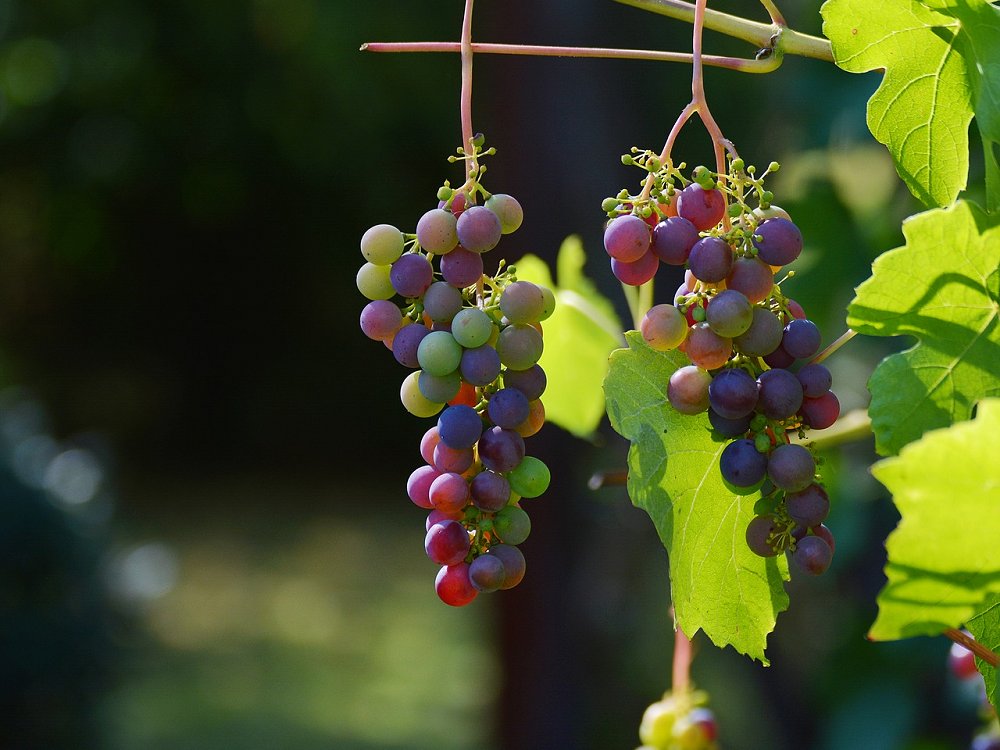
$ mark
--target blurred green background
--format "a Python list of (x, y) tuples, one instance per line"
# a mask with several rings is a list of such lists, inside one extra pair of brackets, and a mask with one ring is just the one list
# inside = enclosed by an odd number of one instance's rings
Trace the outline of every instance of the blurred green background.
[[(376, 4), (330, 0), (0, 0), (0, 660), (0, 747), (21, 750), (264, 750), (631, 749), (643, 709), (668, 687), (672, 640), (665, 555), (651, 524), (620, 488), (588, 489), (592, 473), (624, 467), (626, 445), (603, 423), (592, 441), (577, 440), (550, 423), (528, 446), (555, 469), (552, 489), (532, 505), (527, 579), (518, 587), (454, 611), (438, 602), (422, 544), (424, 518), (404, 494), (425, 425), (403, 411), (397, 399), (403, 370), (359, 329), (358, 238), (375, 222), (412, 228), (442, 182), (461, 175), (446, 159), (459, 142), (459, 62), (455, 55), (374, 55), (358, 50), (363, 41), (457, 40), (461, 2)], [(792, 603), (769, 642), (769, 669), (696, 638), (695, 683), (710, 692), (725, 749), (926, 750), (965, 747), (977, 722), (977, 697), (946, 674), (944, 640), (867, 643), (894, 509), (866, 469), (874, 458), (870, 440), (831, 452), (838, 552), (830, 573), (815, 581), (791, 581)], [(618, 158), (633, 145), (657, 150), (690, 93), (690, 68), (664, 63), (481, 56), (475, 62), (474, 118), (499, 153), (489, 161), (488, 189), (517, 196), (527, 212), (522, 228), (493, 252), (513, 261), (529, 251), (551, 262), (565, 235), (579, 234), (591, 256), (587, 272), (626, 315), (601, 245), (601, 200), (637, 178)], [(917, 209), (864, 127), (864, 107), (878, 77), (850, 76), (823, 62), (792, 58), (770, 76), (707, 70), (706, 84), (716, 118), (750, 164), (783, 163), (772, 186), (807, 238), (794, 293), (832, 341), (842, 330), (845, 307), (875, 254), (900, 244), (899, 220)], [(535, 3), (479, 1), (474, 34), (483, 41), (690, 49), (690, 26), (602, 0)], [(878, 359), (906, 342), (855, 340), (830, 362), (844, 409), (866, 405), (865, 381)], [(692, 121), (675, 149), (691, 166), (712, 158), (704, 131)], [(818, 2), (803, 0), (784, 9), (794, 27), (819, 34)], [(745, 45), (707, 32), (706, 52), (753, 55)], [(765, 21), (757, 3), (735, 0), (710, 5)], [(665, 298), (679, 283), (661, 271), (657, 295)]]

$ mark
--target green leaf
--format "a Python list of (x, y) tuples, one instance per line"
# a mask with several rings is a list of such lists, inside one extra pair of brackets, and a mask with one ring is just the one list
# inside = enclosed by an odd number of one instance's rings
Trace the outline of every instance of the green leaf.
[(989, 594), (1000, 592), (1000, 478), (997, 468), (996, 438), (1000, 431), (1000, 399), (989, 399), (979, 402), (976, 419), (929, 432), (903, 449), (898, 456), (881, 460), (872, 467), (872, 473), (891, 493), (902, 519), (887, 540), (886, 585), (878, 596), (879, 612), (869, 634), (873, 640), (889, 640), (914, 636), (940, 634), (945, 628), (957, 628), (981, 610)]
[(961, 201), (947, 209), (935, 209), (911, 217), (902, 224), (906, 245), (883, 254), (873, 264), (872, 277), (859, 286), (848, 310), (847, 324), (858, 332), (878, 336), (913, 335), (920, 341), (904, 352), (888, 356), (877, 368), (868, 383), (872, 397), (869, 409), (879, 454), (893, 454), (928, 430), (942, 427), (970, 416), (974, 404), (982, 397), (1000, 395), (1000, 380), (997, 375), (1000, 358), (1000, 327), (998, 323), (1000, 272), (1000, 217), (989, 217), (975, 204)]
[(554, 284), (547, 264), (535, 255), (526, 255), (515, 263), (517, 278), (534, 282), (552, 289), (556, 298), (555, 312), (542, 323), (544, 333), (544, 351), (539, 363), (546, 372), (547, 388), (542, 398), (547, 420), (584, 439), (594, 433), (605, 413), (604, 397), (602, 386), (608, 367), (608, 355), (622, 344), (622, 326), (611, 302), (601, 294), (583, 272), (586, 256), (579, 237), (571, 236), (562, 243), (556, 260), (559, 286)]
[(688, 360), (678, 352), (659, 353), (648, 347), (638, 332), (630, 331), (626, 336), (630, 348), (614, 352), (605, 386), (608, 414), (614, 430), (631, 441), (628, 459), (628, 491), (633, 503), (648, 512), (668, 553), (671, 594), (677, 623), (690, 638), (700, 629), (718, 646), (732, 645), (736, 650), (768, 664), (764, 654), (767, 635), (774, 629), (777, 614), (789, 606), (783, 582), (789, 579), (786, 557), (762, 558), (752, 553), (745, 542), (745, 531), (760, 493), (738, 496), (725, 487), (717, 462), (726, 442), (714, 442), (706, 414), (685, 416), (670, 408), (665, 396), (670, 375)]
[[(836, 64), (849, 72), (859, 73), (883, 69), (886, 75), (868, 103), (867, 122), (874, 137), (889, 148), (902, 179), (918, 199), (932, 207), (951, 204), (966, 185), (969, 164), (967, 131), (974, 112), (989, 117), (996, 112), (995, 70), (978, 71), (982, 63), (995, 64), (997, 40), (991, 25), (978, 28), (998, 11), (983, 0), (961, 0), (918, 3), (913, 0), (829, 0), (822, 8), (824, 34), (831, 40)], [(983, 62), (977, 58), (980, 53), (987, 56)]]
[[(967, 622), (967, 629), (973, 636), (975, 640), (995, 653), (1000, 653), (1000, 595), (994, 595), (987, 600), (986, 607)], [(977, 656), (976, 661), (977, 666), (985, 681), (987, 698), (995, 709), (999, 708), (998, 703), (1000, 696), (997, 691), (998, 675), (998, 668), (990, 664)]]

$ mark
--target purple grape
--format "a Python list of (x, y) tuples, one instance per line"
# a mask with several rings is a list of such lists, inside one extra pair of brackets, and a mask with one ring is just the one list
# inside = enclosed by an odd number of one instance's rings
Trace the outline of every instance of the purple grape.
[(463, 307), (463, 299), (461, 293), (458, 289), (443, 281), (438, 281), (431, 284), (424, 293), (423, 300), (424, 312), (435, 322), (450, 322)]
[(730, 368), (716, 374), (708, 388), (710, 408), (721, 416), (730, 419), (738, 419), (752, 413), (758, 401), (758, 385), (754, 378), (744, 370), (737, 368)]
[(769, 515), (760, 515), (751, 520), (746, 529), (746, 541), (750, 550), (761, 557), (772, 557), (779, 553), (769, 544), (768, 539), (775, 530), (775, 519)]
[(700, 231), (706, 231), (716, 226), (722, 219), (725, 213), (725, 196), (717, 189), (706, 190), (696, 183), (691, 183), (678, 194), (675, 200), (675, 205), (679, 216), (688, 220)]
[(531, 323), (539, 320), (545, 307), (545, 298), (542, 290), (539, 286), (527, 281), (517, 281), (508, 285), (502, 292), (499, 303), (501, 311), (510, 323)]
[(502, 388), (490, 397), (487, 408), (490, 419), (498, 426), (507, 429), (514, 429), (528, 418), (530, 412), (529, 401), (522, 392), (514, 388)]
[(790, 355), (779, 345), (773, 352), (763, 357), (764, 362), (771, 368), (786, 369), (793, 365), (796, 360)]
[(749, 431), (752, 418), (752, 414), (748, 414), (740, 418), (732, 419), (721, 416), (711, 408), (708, 411), (708, 418), (714, 430), (722, 437), (727, 439), (740, 437), (744, 435)]
[(615, 258), (611, 258), (611, 268), (614, 275), (621, 283), (632, 286), (639, 286), (651, 280), (655, 275), (658, 269), (660, 261), (652, 251), (648, 251), (635, 262), (625, 262)]
[(768, 476), (775, 486), (787, 492), (795, 492), (805, 489), (813, 482), (816, 466), (813, 456), (805, 447), (797, 444), (785, 444), (774, 449), (766, 460), (766, 468)]
[(735, 487), (743, 488), (752, 487), (764, 479), (767, 472), (768, 458), (757, 450), (753, 440), (744, 438), (733, 441), (722, 452), (719, 459), (721, 472), (725, 480)]
[(706, 308), (706, 320), (710, 327), (720, 336), (731, 338), (745, 332), (750, 326), (753, 320), (753, 306), (744, 294), (735, 290), (727, 289), (718, 293), (710, 299)]
[(727, 288), (743, 293), (751, 303), (755, 304), (766, 300), (774, 286), (773, 272), (767, 264), (757, 258), (749, 257), (739, 257), (734, 261), (733, 266), (726, 280)]
[(497, 512), (508, 504), (511, 492), (509, 481), (503, 475), (487, 470), (475, 475), (470, 484), (471, 499), (476, 507), (486, 512)]
[(818, 352), (821, 342), (821, 334), (815, 323), (807, 319), (794, 319), (785, 326), (781, 343), (782, 348), (790, 355), (798, 359), (808, 359)]
[(800, 524), (807, 527), (814, 527), (819, 525), (828, 517), (830, 506), (828, 494), (822, 486), (814, 482), (802, 490), (795, 492), (786, 493), (785, 498), (786, 509), (790, 518)]
[(468, 553), (470, 548), (469, 534), (462, 524), (454, 520), (447, 520), (439, 523), (432, 525), (425, 535), (425, 551), (427, 555), (433, 562), (443, 565), (453, 565), (462, 561)]
[(442, 602), (450, 606), (460, 607), (468, 604), (475, 599), (479, 592), (472, 584), (469, 575), (470, 565), (463, 561), (453, 565), (447, 565), (440, 568), (435, 578), (435, 591)]
[(484, 266), (482, 256), (460, 246), (455, 248), (449, 253), (441, 257), (440, 268), (442, 276), (447, 283), (457, 288), (463, 288), (476, 284), (483, 274)]
[(525, 370), (537, 363), (543, 352), (543, 341), (541, 333), (531, 325), (523, 324), (513, 324), (505, 327), (501, 330), (496, 342), (496, 347), (502, 363), (509, 368), (519, 370)]
[(369, 302), (363, 309), (360, 318), (360, 325), (363, 332), (367, 337), (373, 340), (383, 340), (395, 334), (399, 329), (402, 322), (402, 313), (396, 304), (387, 300), (377, 300)]
[(613, 218), (607, 225), (604, 232), (604, 244), (606, 251), (610, 257), (624, 263), (631, 263), (637, 261), (649, 251), (651, 242), (650, 227), (642, 218), (633, 214), (626, 214)]
[(828, 391), (817, 398), (804, 398), (799, 411), (805, 424), (813, 429), (819, 430), (828, 428), (836, 422), (840, 415), (840, 403), (836, 395), (832, 391)]
[(757, 256), (770, 266), (784, 266), (795, 260), (801, 254), (803, 243), (802, 234), (796, 225), (789, 220), (782, 217), (775, 217), (761, 223), (754, 232), (753, 244), (757, 249)]
[(759, 391), (759, 397), (757, 408), (764, 416), (774, 420), (784, 420), (797, 413), (802, 403), (803, 397), (802, 387), (795, 375), (783, 369), (772, 369), (764, 372), (758, 377)]
[(462, 212), (457, 220), (456, 229), (459, 244), (465, 249), (475, 253), (481, 254), (493, 249), (498, 243), (502, 234), (502, 225), (498, 216), (484, 206), (471, 206)]
[(496, 591), (503, 585), (505, 578), (505, 572), (503, 563), (499, 557), (486, 553), (475, 558), (470, 565), (469, 572), (469, 577), (472, 584), (478, 591), (485, 593)]
[(501, 364), (499, 355), (495, 349), (488, 344), (477, 347), (463, 350), (460, 363), (460, 372), (463, 379), (471, 385), (482, 387), (494, 382), (501, 372)]
[(688, 266), (695, 277), (701, 281), (711, 283), (723, 281), (731, 271), (734, 261), (734, 255), (731, 246), (725, 241), (717, 237), (706, 237), (701, 239), (692, 247), (688, 261)]
[(408, 253), (403, 255), (391, 265), (390, 276), (390, 281), (394, 290), (402, 297), (411, 298), (421, 297), (431, 284), (433, 280), (433, 268), (425, 256), (417, 253)]
[(461, 404), (447, 406), (441, 413), (437, 423), (440, 440), (448, 446), (456, 449), (471, 448), (479, 440), (483, 430), (482, 418), (472, 407)]
[(518, 466), (524, 458), (525, 450), (524, 440), (516, 431), (495, 427), (484, 430), (479, 440), (478, 449), (479, 457), (485, 467), (495, 472), (502, 474), (508, 473)]
[(431, 331), (424, 325), (416, 323), (411, 323), (405, 325), (397, 331), (393, 339), (392, 346), (393, 355), (398, 362), (406, 367), (415, 369), (419, 367), (419, 362), (417, 358), (417, 353), (420, 343)]
[(802, 570), (811, 575), (820, 575), (828, 569), (832, 560), (833, 552), (825, 540), (819, 536), (810, 535), (803, 538), (797, 542), (794, 550), (790, 556), (793, 562)]
[(524, 555), (517, 546), (506, 544), (497, 544), (490, 547), (488, 553), (499, 558), (503, 563), (505, 574), (505, 579), (501, 589), (510, 589), (520, 583), (524, 576), (526, 567)]
[(781, 344), (782, 334), (782, 326), (780, 321), (771, 311), (755, 305), (753, 312), (753, 320), (747, 331), (733, 338), (733, 344), (736, 349), (745, 355), (762, 357), (772, 353)]
[(654, 227), (652, 235), (652, 250), (661, 261), (670, 265), (683, 266), (687, 261), (692, 247), (699, 239), (698, 231), (691, 222), (684, 218), (677, 216), (673, 216), (661, 221)]
[(830, 372), (823, 364), (811, 363), (804, 366), (795, 374), (802, 387), (804, 396), (814, 398), (821, 396), (830, 390), (832, 383), (832, 376)]
[(541, 365), (536, 364), (525, 370), (518, 370), (506, 369), (503, 374), (503, 383), (506, 388), (515, 388), (523, 393), (529, 402), (539, 399), (544, 392), (547, 384), (547, 377)]
[(474, 452), (471, 448), (463, 449), (453, 449), (443, 443), (439, 442), (433, 449), (432, 458), (434, 467), (441, 472), (462, 474), (472, 466), (475, 460)]

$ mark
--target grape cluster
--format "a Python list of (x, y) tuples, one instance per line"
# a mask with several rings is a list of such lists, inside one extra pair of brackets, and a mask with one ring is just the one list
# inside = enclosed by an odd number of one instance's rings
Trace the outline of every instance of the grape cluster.
[(817, 475), (817, 462), (809, 449), (791, 440), (793, 434), (830, 427), (840, 415), (840, 403), (833, 391), (830, 370), (810, 360), (820, 351), (821, 332), (796, 301), (784, 295), (774, 275), (800, 255), (804, 239), (786, 211), (772, 203), (773, 195), (763, 188), (763, 177), (779, 168), (775, 162), (759, 177), (739, 159), (731, 160), (728, 175), (718, 175), (698, 166), (688, 181), (676, 168), (664, 167), (651, 152), (624, 158), (648, 171), (651, 189), (636, 197), (624, 191), (601, 206), (609, 215), (603, 238), (616, 277), (625, 284), (639, 285), (651, 280), (662, 263), (687, 269), (672, 302), (652, 306), (638, 326), (646, 343), (656, 351), (681, 350), (691, 363), (674, 371), (666, 388), (669, 404), (687, 416), (706, 412), (716, 437), (729, 441), (719, 457), (723, 479), (738, 495), (761, 491), (745, 541), (754, 553), (768, 558), (785, 551), (803, 571), (817, 576), (829, 567), (834, 549), (833, 536), (824, 523), (829, 511), (829, 497)]
[[(518, 547), (530, 533), (530, 520), (520, 500), (539, 497), (549, 486), (550, 471), (540, 459), (525, 454), (525, 439), (539, 432), (546, 418), (541, 400), (547, 377), (538, 362), (543, 350), (542, 322), (554, 312), (555, 298), (550, 289), (516, 278), (516, 268), (500, 262), (495, 276), (484, 274), (483, 256), (522, 224), (522, 208), (513, 196), (485, 193), (475, 173), (461, 189), (452, 189), (447, 182), (438, 192), (438, 204), (421, 215), (413, 234), (405, 234), (390, 224), (373, 225), (362, 237), (361, 250), (366, 261), (357, 274), (357, 287), (369, 301), (361, 312), (361, 329), (369, 338), (384, 342), (399, 363), (412, 371), (403, 380), (399, 397), (408, 412), (422, 418), (437, 416), (437, 422), (425, 431), (419, 446), (424, 463), (412, 472), (406, 485), (410, 500), (427, 512), (424, 552), (440, 568), (434, 585), (440, 600), (455, 607), (470, 603), (479, 593), (512, 588), (524, 578), (526, 560)], [(477, 193), (485, 199), (482, 205), (475, 204)]]
[(636, 750), (717, 750), (717, 725), (713, 712), (704, 705), (707, 701), (707, 696), (703, 691), (692, 690), (678, 693), (667, 691), (660, 700), (649, 705), (644, 712), (639, 729), (639, 737), (643, 744)]

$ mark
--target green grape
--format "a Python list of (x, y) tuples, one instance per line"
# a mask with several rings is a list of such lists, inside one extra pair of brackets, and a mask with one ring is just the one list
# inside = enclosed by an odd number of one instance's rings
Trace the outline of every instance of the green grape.
[(512, 490), (523, 498), (534, 498), (543, 494), (550, 484), (551, 477), (550, 472), (546, 464), (536, 457), (525, 456), (520, 463), (508, 476)]
[(368, 229), (363, 235), (360, 245), (363, 256), (370, 262), (380, 265), (389, 265), (401, 256), (404, 248), (404, 236), (397, 227), (387, 224), (378, 224)]
[(417, 417), (431, 417), (442, 410), (444, 403), (432, 402), (423, 395), (419, 388), (419, 379), (420, 371), (413, 371), (403, 380), (400, 391), (401, 402), (407, 411)]
[(479, 308), (469, 307), (461, 310), (453, 317), (451, 325), (451, 335), (457, 343), (466, 348), (475, 348), (487, 343), (492, 335), (495, 327), (491, 318)]
[(447, 403), (457, 396), (462, 380), (458, 370), (442, 376), (433, 375), (421, 370), (418, 380), (419, 391), (430, 401), (437, 403)]
[(522, 509), (515, 505), (508, 505), (498, 511), (493, 521), (494, 529), (505, 545), (518, 545), (525, 541), (530, 533), (531, 526), (528, 514)]
[(525, 324), (513, 324), (507, 326), (500, 332), (496, 342), (496, 348), (504, 365), (513, 370), (526, 370), (537, 363), (543, 352), (543, 343), (541, 334), (533, 326)]
[(456, 371), (460, 366), (463, 348), (448, 331), (432, 331), (421, 340), (417, 350), (417, 359), (421, 368), (432, 375), (444, 376)]
[(367, 261), (359, 270), (356, 278), (357, 288), (368, 300), (389, 300), (396, 294), (390, 279), (391, 265), (378, 265)]

